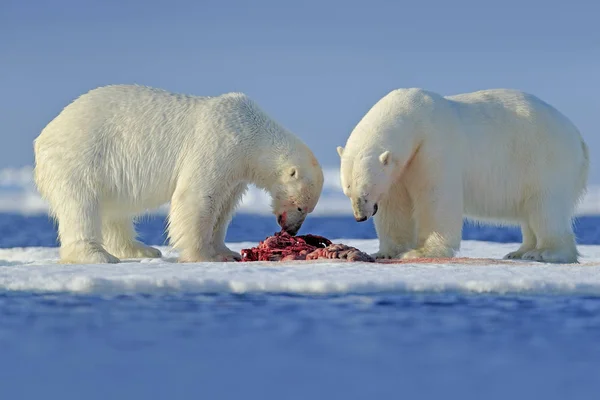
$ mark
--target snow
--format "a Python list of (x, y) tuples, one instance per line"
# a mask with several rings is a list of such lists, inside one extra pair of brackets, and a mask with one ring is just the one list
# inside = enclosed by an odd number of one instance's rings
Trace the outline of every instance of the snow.
[[(490, 263), (385, 264), (319, 262), (283, 263), (216, 263), (180, 264), (175, 262), (177, 256), (169, 247), (160, 247), (165, 256), (158, 260), (129, 260), (117, 265), (57, 265), (58, 248), (28, 247), (24, 248), (0, 249), (0, 290), (21, 291), (115, 294), (124, 293), (280, 293), (317, 295), (396, 292), (433, 292), (456, 291), (471, 293), (587, 293), (600, 294), (600, 246), (579, 246), (583, 256), (581, 265), (547, 265), (536, 263), (502, 261)], [(39, 196), (32, 181), (32, 167), (0, 170), (0, 212), (27, 214), (44, 214), (47, 210), (46, 204)], [(339, 188), (338, 168), (324, 169), (325, 185), (315, 215), (351, 215), (350, 203)], [(498, 259), (519, 245), (465, 240), (460, 256)], [(269, 195), (251, 186), (240, 207), (239, 213), (263, 215), (269, 214)], [(579, 208), (579, 214), (600, 214), (600, 186), (592, 187)], [(335, 242), (347, 244), (368, 252), (377, 251), (377, 240), (334, 239)], [(257, 243), (231, 243), (230, 248), (237, 250), (253, 246)], [(165, 207), (155, 212), (165, 213)]]
[[(0, 170), (0, 212), (11, 212), (27, 215), (47, 213), (47, 204), (40, 197), (33, 183), (31, 165), (19, 168), (9, 168)], [(339, 179), (339, 168), (324, 168), (324, 174), (325, 180), (322, 195), (313, 215), (352, 215), (350, 203), (341, 190)], [(266, 215), (271, 214), (270, 208), (270, 198), (268, 194), (252, 186), (244, 198), (238, 210), (240, 212), (249, 214)], [(578, 215), (595, 215), (600, 214), (600, 185), (590, 187), (587, 194), (577, 209)], [(157, 213), (165, 213), (167, 209), (167, 204), (154, 212)]]
[[(519, 245), (474, 241), (464, 241), (460, 256), (474, 258), (494, 258), (495, 262), (459, 263), (438, 263), (380, 264), (319, 261), (314, 262), (268, 263), (176, 263), (176, 254), (169, 247), (162, 247), (163, 259), (128, 260), (117, 265), (63, 265), (57, 263), (59, 249), (37, 247), (0, 249), (0, 290), (18, 291), (89, 293), (109, 295), (139, 293), (275, 293), (307, 295), (328, 295), (419, 292), (520, 293), (600, 294), (600, 246), (579, 246), (583, 256), (579, 265), (557, 265), (501, 260), (502, 256)], [(377, 240), (334, 239), (334, 242), (347, 244), (368, 252), (376, 252)], [(230, 247), (236, 251), (255, 245), (255, 243), (230, 243)]]

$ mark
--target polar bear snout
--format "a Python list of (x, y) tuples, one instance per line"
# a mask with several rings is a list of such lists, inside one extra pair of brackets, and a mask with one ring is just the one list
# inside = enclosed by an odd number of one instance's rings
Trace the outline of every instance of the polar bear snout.
[(353, 198), (352, 203), (353, 211), (356, 222), (363, 222), (367, 220), (376, 214), (378, 210), (378, 204), (375, 202), (369, 202), (364, 196), (355, 200)]
[[(358, 215), (360, 216), (355, 215), (355, 220), (358, 222), (363, 222), (368, 220), (368, 216), (364, 215)], [(374, 214), (376, 214), (378, 210), (378, 206), (376, 202), (373, 206), (373, 211), (371, 215), (371, 217), (376, 215)]]
[(288, 211), (281, 214), (277, 216), (277, 222), (280, 227), (287, 233), (293, 236), (297, 234), (303, 224), (306, 217), (306, 213), (299, 211), (294, 212), (292, 211)]
[(295, 236), (298, 232), (301, 226), (299, 225), (292, 227), (288, 227), (282, 228), (285, 232), (292, 236)]

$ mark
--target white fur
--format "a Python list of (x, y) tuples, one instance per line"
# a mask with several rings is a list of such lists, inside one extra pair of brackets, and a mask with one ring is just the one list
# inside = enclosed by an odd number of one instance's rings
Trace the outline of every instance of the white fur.
[(463, 216), (471, 219), (506, 224), (517, 224), (522, 227), (523, 245), (506, 257), (561, 263), (577, 262), (578, 255), (572, 228), (572, 217), (576, 205), (586, 190), (589, 163), (587, 147), (575, 126), (554, 108), (532, 95), (513, 90), (488, 90), (445, 97), (419, 89), (398, 89), (385, 96), (371, 108), (351, 133), (345, 148), (337, 148), (341, 158), (341, 181), (346, 195), (351, 199), (355, 216), (359, 221), (371, 217), (377, 203), (379, 211), (373, 217), (380, 242), (380, 251), (375, 256), (384, 258), (451, 257), (460, 248)]
[(305, 144), (270, 118), (244, 94), (231, 93), (216, 97), (194, 97), (141, 86), (115, 85), (92, 90), (69, 105), (46, 127), (35, 141), (35, 182), (41, 194), (49, 202), (51, 214), (57, 219), (62, 262), (94, 263), (115, 262), (127, 257), (160, 257), (160, 252), (137, 241), (133, 223), (134, 216), (171, 201), (168, 231), (171, 243), (181, 254), (180, 261), (222, 261), (239, 259), (240, 255), (228, 249), (224, 243), (225, 234), (235, 208), (250, 182), (272, 194), (273, 210), (283, 228), (291, 232), (297, 231), (308, 213), (313, 211), (322, 191), (323, 173), (313, 154)]

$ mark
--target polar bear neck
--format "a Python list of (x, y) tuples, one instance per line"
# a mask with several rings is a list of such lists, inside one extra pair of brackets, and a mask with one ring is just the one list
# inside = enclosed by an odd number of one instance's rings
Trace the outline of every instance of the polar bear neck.
[(255, 102), (246, 95), (241, 93), (231, 93), (217, 98), (217, 108), (223, 108), (228, 114), (228, 125), (225, 130), (235, 132), (237, 149), (232, 156), (243, 160), (243, 180), (271, 193), (274, 188), (291, 166), (306, 165), (313, 162), (309, 159), (313, 154), (303, 142), (273, 119)]
[(412, 105), (417, 94), (422, 94), (418, 91), (410, 91), (409, 101), (403, 101), (404, 92), (392, 92), (377, 103), (361, 120), (354, 129), (349, 137), (344, 150), (344, 157), (349, 160), (360, 159), (377, 159), (382, 154), (389, 151), (396, 163), (401, 166), (406, 165), (416, 152), (429, 137), (428, 121), (433, 114), (429, 106), (422, 110), (413, 110)]
[(246, 121), (244, 134), (246, 143), (249, 150), (245, 154), (247, 161), (247, 177), (248, 181), (260, 188), (271, 192), (275, 183), (284, 172), (292, 166), (302, 164), (304, 155), (308, 153), (312, 154), (306, 145), (302, 141), (271, 118), (255, 103), (247, 97), (241, 98), (242, 113)]
[(268, 135), (262, 135), (256, 144), (257, 148), (263, 149), (250, 156), (249, 163), (250, 181), (256, 186), (269, 192), (272, 192), (273, 186), (286, 171), (293, 166), (306, 164), (301, 158), (306, 146), (293, 135), (283, 130), (277, 130), (276, 132), (272, 132)]

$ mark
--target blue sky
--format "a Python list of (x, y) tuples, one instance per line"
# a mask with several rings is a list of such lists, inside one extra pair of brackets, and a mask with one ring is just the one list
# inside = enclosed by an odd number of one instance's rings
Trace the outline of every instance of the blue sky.
[(0, 168), (33, 164), (32, 140), (63, 107), (79, 95), (95, 87), (115, 83), (137, 83), (197, 95), (216, 95), (233, 90), (249, 93), (270, 115), (306, 141), (324, 166), (339, 166), (335, 146), (343, 144), (355, 124), (380, 97), (398, 87), (421, 87), (446, 95), (488, 88), (513, 88), (531, 92), (558, 108), (578, 126), (592, 151), (592, 182), (600, 183), (599, 163), (595, 159), (600, 153), (600, 131), (597, 120), (600, 110), (600, 26), (597, 19), (600, 6), (591, 1), (456, 1), (269, 1), (89, 1), (83, 0), (27, 1), (3, 0), (0, 4), (0, 142)]

